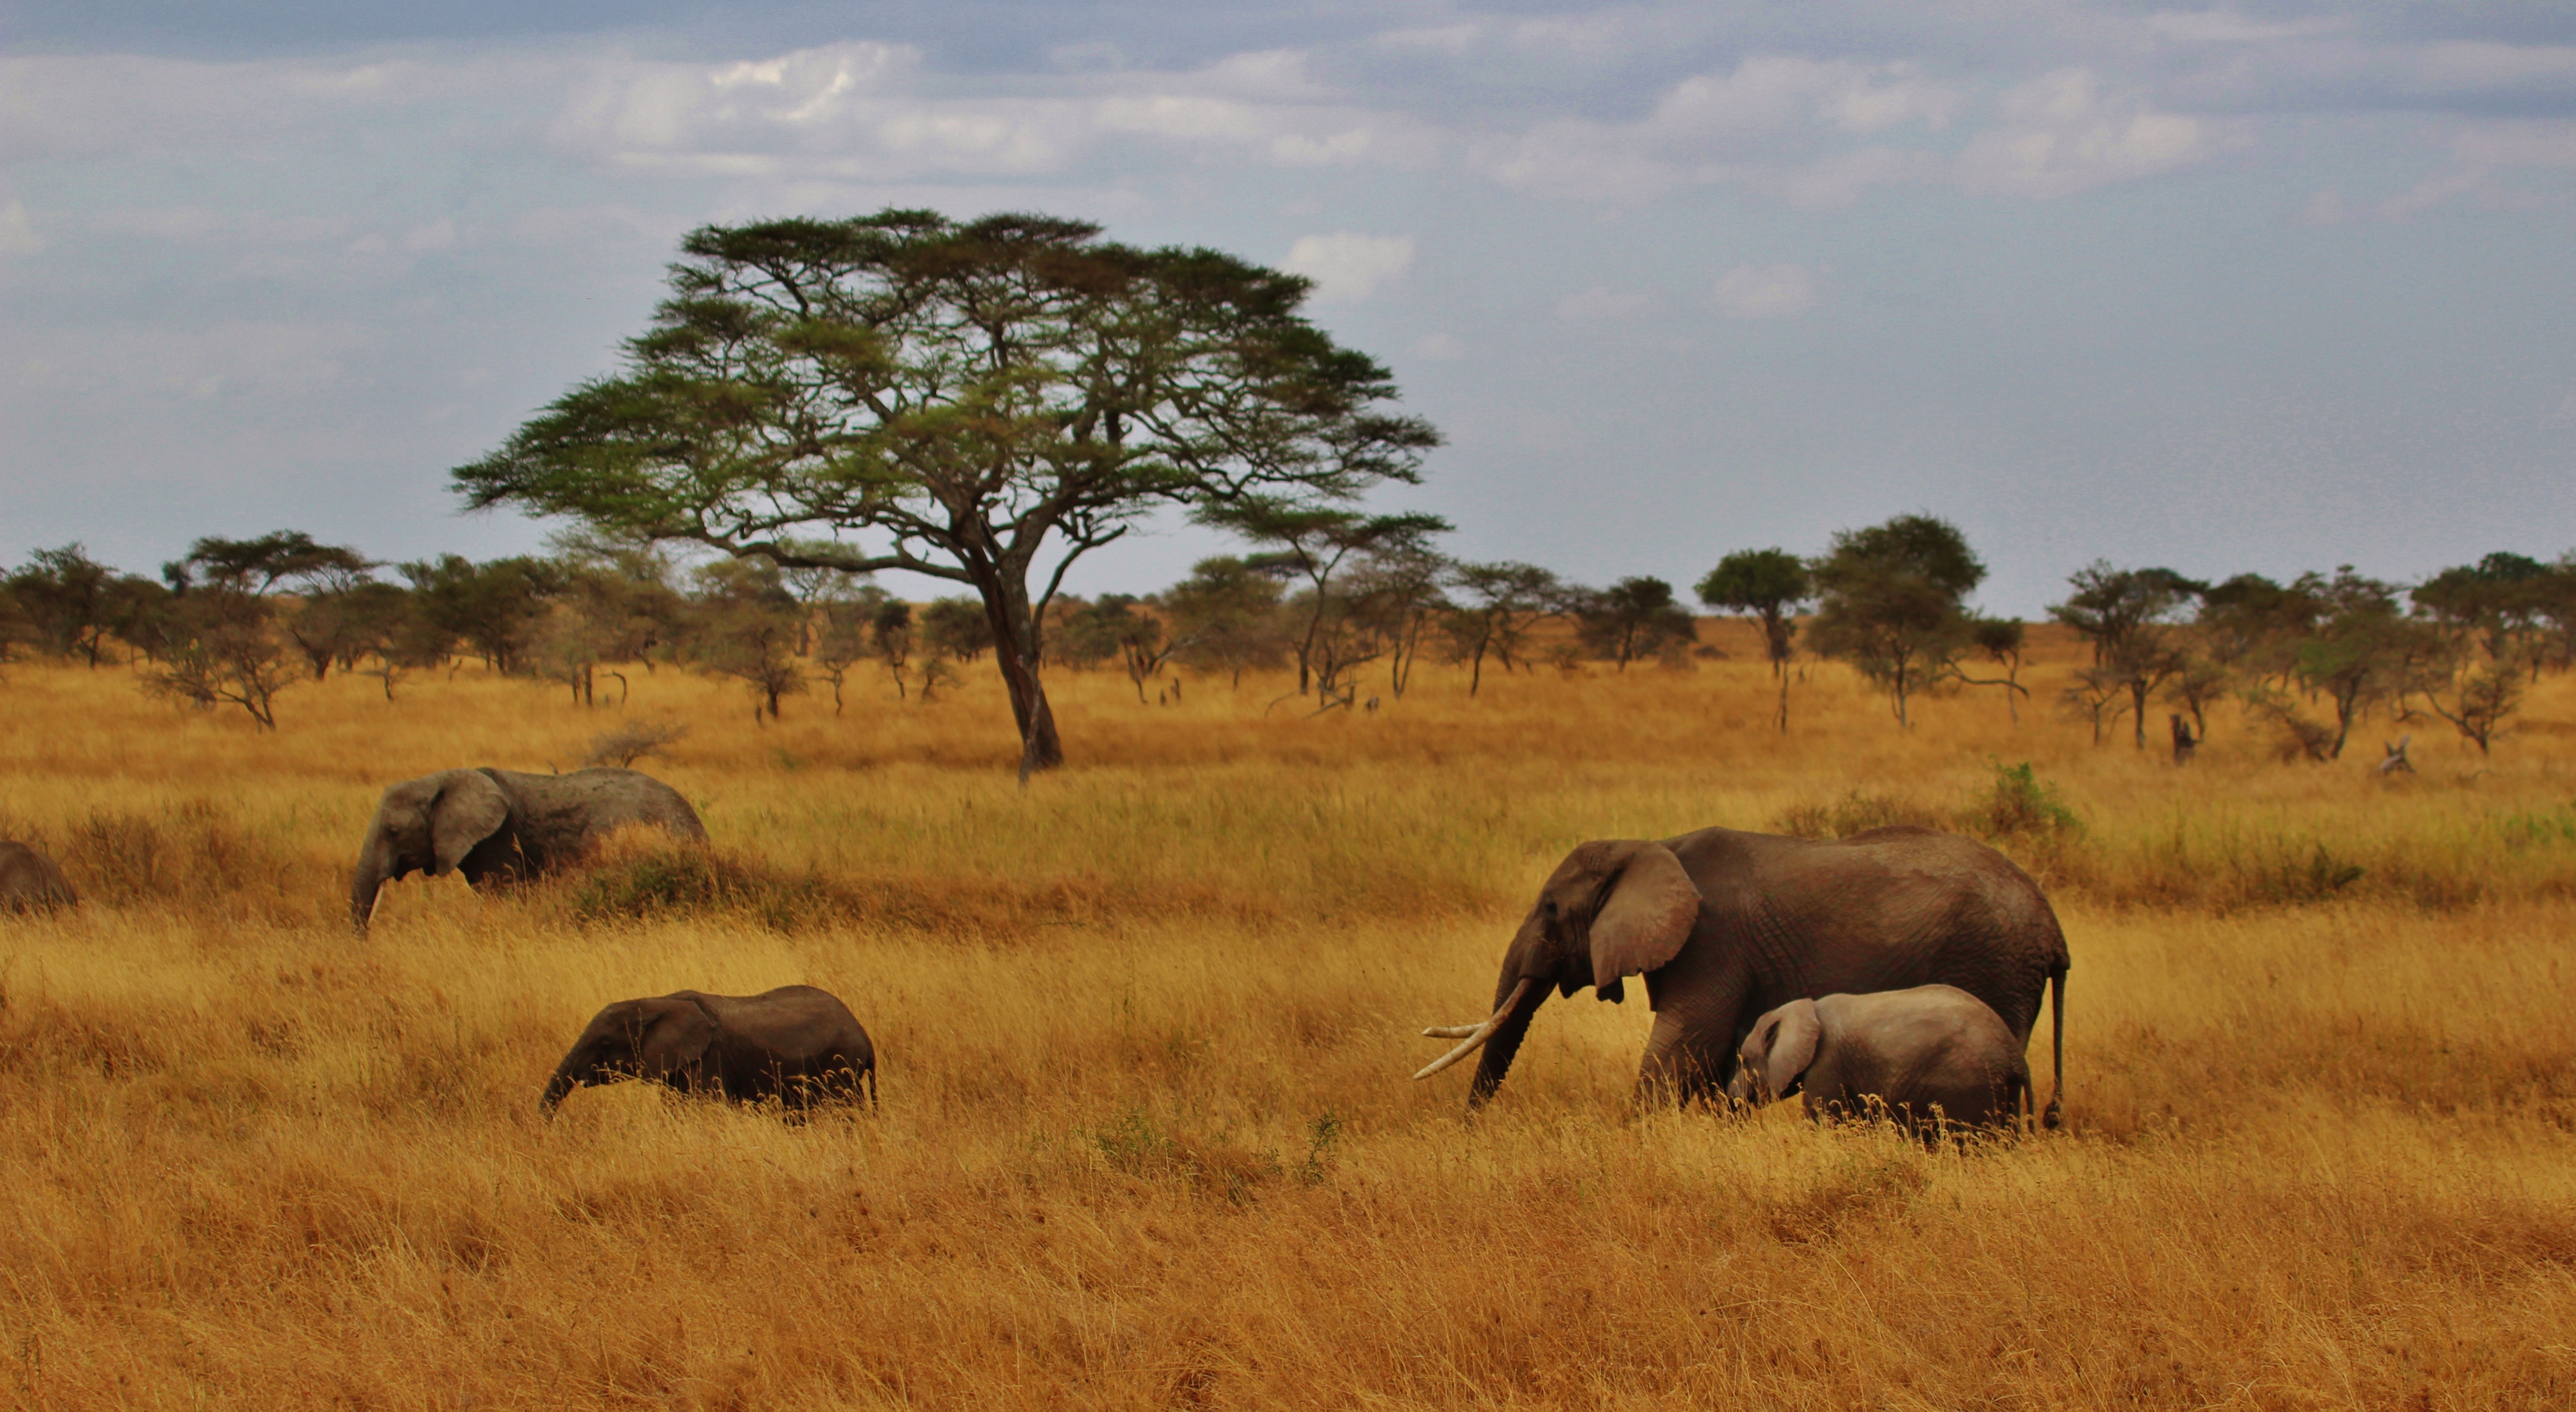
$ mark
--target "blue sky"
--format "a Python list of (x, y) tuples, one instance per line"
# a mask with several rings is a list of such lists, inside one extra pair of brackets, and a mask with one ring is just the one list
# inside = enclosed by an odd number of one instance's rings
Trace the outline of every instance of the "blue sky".
[[(907, 205), (1083, 215), (1126, 241), (1207, 243), (1316, 276), (1318, 319), (1396, 368), (1409, 405), (1448, 434), (1423, 487), (1385, 500), (1449, 515), (1460, 555), (1535, 560), (1585, 582), (1649, 572), (1685, 584), (1734, 547), (1821, 548), (1832, 531), (1922, 509), (1959, 521), (1992, 566), (1987, 608), (2035, 614), (2087, 560), (2283, 575), (2345, 563), (2406, 579), (2501, 548), (2551, 558), (2576, 542), (2576, 5), (2530, 3), (2186, 6), (2029, 0), (1650, 6), (1387, 4), (442, 5), (17, 1), (0, 15), (0, 559), (71, 540), (146, 572), (197, 536), (297, 527), (388, 559), (534, 548), (544, 527), (509, 516), (457, 517), (445, 472), (484, 453), (643, 326), (680, 233), (702, 222)], [(1178, 530), (1105, 551), (1075, 576), (1077, 590), (1156, 588), (1222, 542)]]

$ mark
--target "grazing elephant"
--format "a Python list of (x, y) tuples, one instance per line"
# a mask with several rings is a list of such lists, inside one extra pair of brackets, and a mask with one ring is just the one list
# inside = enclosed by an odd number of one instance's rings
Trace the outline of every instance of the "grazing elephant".
[[(1600, 840), (1578, 845), (1550, 876), (1505, 954), (1490, 1017), (1479, 1024), (1424, 1031), (1463, 1042), (1415, 1076), (1423, 1079), (1484, 1047), (1468, 1100), (1471, 1112), (1494, 1094), (1550, 989), (1566, 996), (1592, 985), (1602, 1000), (1622, 1001), (1626, 976), (1642, 976), (1655, 1019), (1637, 1083), (1640, 1102), (1707, 1097), (1724, 1088), (1754, 1017), (1794, 999), (1946, 982), (1990, 1005), (2020, 1044), (2028, 1041), (2045, 990), (2054, 982), (2056, 1071), (2061, 1089), (2066, 945), (2052, 909), (2033, 881), (2008, 859), (1972, 839), (1920, 828), (1891, 826), (1837, 841), (1819, 841), (1710, 828), (1660, 841)], [(2053, 1091), (2046, 1122), (2057, 1125), (2061, 1094)]]
[(669, 786), (638, 771), (602, 767), (549, 775), (486, 768), (447, 770), (396, 784), (386, 789), (363, 842), (351, 885), (351, 921), (363, 934), (382, 885), (417, 870), (436, 877), (456, 869), (476, 888), (541, 874), (574, 863), (611, 832), (627, 826), (656, 825), (684, 840), (704, 842), (707, 833), (687, 800)]
[(573, 1088), (624, 1073), (659, 1081), (675, 1089), (749, 1102), (776, 1095), (788, 1109), (803, 1109), (819, 1098), (858, 1099), (862, 1087), (871, 1106), (875, 1103), (875, 1057), (869, 1037), (842, 1001), (818, 988), (794, 984), (744, 998), (689, 992), (612, 1003), (597, 1014), (559, 1064), (542, 1092), (541, 1107), (549, 1116)]
[(1924, 1130), (1939, 1120), (1970, 1127), (2002, 1127), (2020, 1117), (2030, 1096), (2030, 1076), (2022, 1045), (1989, 1006), (1957, 987), (1936, 984), (1895, 991), (1794, 1000), (1759, 1017), (1739, 1050), (1739, 1066), (1726, 1092), (1738, 1103), (1762, 1102), (1801, 1093), (1811, 1119), (1865, 1114), (1874, 1099), (1897, 1121)]
[(46, 911), (78, 904), (77, 894), (54, 862), (38, 849), (19, 841), (0, 841), (0, 911)]

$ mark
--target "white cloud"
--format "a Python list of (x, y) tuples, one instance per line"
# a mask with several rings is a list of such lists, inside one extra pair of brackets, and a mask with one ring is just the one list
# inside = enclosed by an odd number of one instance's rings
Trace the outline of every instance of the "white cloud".
[(31, 255), (44, 249), (44, 242), (37, 234), (22, 201), (13, 198), (0, 208), (0, 255)]
[(1717, 282), (1714, 293), (1719, 309), (1730, 318), (1761, 319), (1797, 315), (1813, 307), (1818, 299), (1814, 272), (1808, 267), (1794, 263), (1759, 266), (1747, 264), (1729, 269)]
[(2110, 93), (2090, 70), (2070, 67), (2008, 90), (2001, 102), (2003, 123), (1974, 137), (1960, 156), (1960, 180), (1971, 189), (2038, 197), (2063, 196), (2109, 182), (2159, 174), (2201, 161), (2217, 148), (2217, 133), (2201, 119), (2156, 111), (2140, 95)]
[(1412, 236), (1380, 236), (1349, 232), (1303, 236), (1294, 242), (1282, 268), (1316, 281), (1316, 299), (1326, 302), (1358, 302), (1368, 298), (1382, 286), (1398, 283), (1409, 270), (1415, 255), (1416, 243)]
[(1442, 332), (1427, 335), (1415, 341), (1412, 347), (1415, 354), (1432, 361), (1454, 361), (1464, 356), (1468, 348), (1462, 339), (1450, 334)]
[(1575, 321), (1627, 320), (1644, 312), (1650, 303), (1644, 295), (1614, 290), (1605, 285), (1595, 285), (1559, 300), (1553, 308), (1557, 318)]

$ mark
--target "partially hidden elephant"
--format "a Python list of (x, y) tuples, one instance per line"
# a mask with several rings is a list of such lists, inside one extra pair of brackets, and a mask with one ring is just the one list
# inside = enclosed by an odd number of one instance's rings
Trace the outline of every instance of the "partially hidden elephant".
[(1875, 1107), (1901, 1124), (1933, 1135), (1941, 1124), (1996, 1129), (2016, 1122), (2026, 1107), (2031, 1080), (2023, 1048), (1992, 1008), (1960, 988), (1936, 984), (1893, 991), (1793, 1000), (1757, 1018), (1738, 1052), (1739, 1064), (1726, 1092), (1736, 1103), (1759, 1103), (1799, 1094), (1810, 1118), (1868, 1116)]
[(1490, 1016), (1476, 1025), (1430, 1028), (1424, 1034), (1462, 1042), (1414, 1076), (1425, 1079), (1482, 1048), (1468, 1103), (1471, 1112), (1493, 1096), (1550, 990), (1568, 996), (1589, 985), (1603, 1001), (1622, 1001), (1627, 977), (1641, 975), (1655, 1019), (1636, 1086), (1640, 1103), (1710, 1098), (1724, 1089), (1754, 1018), (1791, 1000), (1947, 983), (1991, 1006), (2018, 1044), (2026, 1044), (2046, 990), (2055, 987), (2053, 1039), (2056, 1080), (2044, 1122), (2055, 1127), (2061, 1109), (2066, 944), (2053, 910), (2030, 876), (1993, 849), (1963, 836), (1900, 825), (1831, 842), (1710, 828), (1662, 840), (1597, 840), (1578, 845), (1551, 874), (1505, 954)]
[(45, 911), (74, 906), (79, 901), (76, 892), (56, 864), (41, 851), (24, 842), (0, 840), (0, 910), (24, 912)]
[(383, 884), (417, 871), (436, 877), (456, 870), (476, 889), (543, 874), (576, 862), (608, 835), (629, 826), (658, 826), (681, 840), (705, 842), (706, 830), (688, 801), (668, 785), (636, 770), (591, 767), (566, 774), (537, 774), (488, 768), (447, 770), (394, 784), (384, 793), (365, 836), (351, 882), (351, 924), (364, 933)]
[(683, 990), (665, 996), (619, 1001), (601, 1009), (562, 1059), (544, 1089), (540, 1107), (549, 1117), (575, 1087), (626, 1075), (657, 1081), (681, 1091), (750, 1102), (777, 1096), (785, 1108), (798, 1111), (824, 1099), (856, 1100), (861, 1094), (874, 1106), (876, 1055), (870, 1038), (843, 1002), (820, 988), (795, 984), (744, 998)]

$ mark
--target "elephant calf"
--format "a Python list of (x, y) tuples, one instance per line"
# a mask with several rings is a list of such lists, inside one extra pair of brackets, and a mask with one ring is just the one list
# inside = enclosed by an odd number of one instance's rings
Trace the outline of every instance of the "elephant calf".
[(53, 861), (36, 848), (19, 841), (0, 841), (0, 911), (45, 911), (77, 905), (77, 894)]
[(1739, 1052), (1740, 1065), (1728, 1088), (1730, 1098), (1749, 1103), (1801, 1093), (1811, 1118), (1863, 1113), (1873, 1098), (1908, 1127), (1930, 1125), (1936, 1116), (1954, 1125), (1997, 1127), (2011, 1123), (2029, 1099), (2031, 1079), (2021, 1045), (1991, 1008), (1962, 989), (1936, 983), (1904, 990), (1794, 1000), (1759, 1017)]
[(600, 1083), (620, 1074), (656, 1080), (678, 1090), (749, 1102), (776, 1096), (788, 1109), (803, 1109), (819, 1099), (857, 1100), (863, 1086), (868, 1103), (875, 1103), (875, 1057), (869, 1036), (842, 1001), (820, 988), (794, 984), (744, 998), (687, 991), (613, 1003), (597, 1014), (557, 1067), (544, 1090), (540, 1106), (549, 1116), (575, 1086)]

